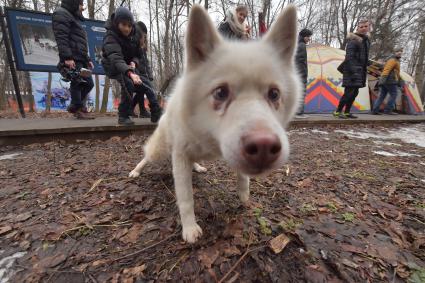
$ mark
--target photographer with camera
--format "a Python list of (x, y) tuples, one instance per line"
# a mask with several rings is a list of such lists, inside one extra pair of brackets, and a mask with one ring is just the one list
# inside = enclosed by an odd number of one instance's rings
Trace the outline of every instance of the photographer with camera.
[(59, 72), (61, 73), (65, 81), (70, 81), (71, 103), (68, 108), (68, 112), (73, 113), (76, 118), (85, 120), (95, 118), (88, 114), (83, 102), (92, 89), (94, 85), (90, 70), (94, 67), (88, 54), (87, 39), (87, 35), (81, 24), (84, 19), (82, 13), (84, 10), (84, 4), (83, 0), (62, 0), (61, 6), (57, 8), (53, 14), (52, 21), (52, 26), (59, 52), (59, 57), (60, 61), (58, 65)]

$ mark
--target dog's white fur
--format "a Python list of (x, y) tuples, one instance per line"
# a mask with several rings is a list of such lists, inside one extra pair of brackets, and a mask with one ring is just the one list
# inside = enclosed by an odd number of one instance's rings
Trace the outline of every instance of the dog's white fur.
[[(200, 5), (194, 5), (190, 14), (186, 39), (186, 64), (183, 72), (168, 103), (166, 111), (160, 120), (157, 128), (144, 147), (145, 157), (130, 173), (130, 177), (138, 177), (146, 163), (159, 161), (171, 157), (176, 197), (181, 219), (183, 239), (191, 244), (201, 236), (202, 231), (195, 219), (192, 185), (192, 168), (200, 173), (207, 170), (195, 162), (223, 158), (237, 173), (237, 182), (238, 194), (243, 204), (249, 201), (249, 176), (264, 174), (283, 165), (289, 154), (289, 145), (285, 129), (298, 108), (300, 96), (300, 84), (293, 60), (297, 36), (297, 21), (296, 8), (290, 5), (283, 11), (263, 39), (258, 41), (240, 42), (223, 40), (217, 32), (206, 11)], [(276, 159), (266, 163), (256, 162), (246, 158), (245, 139), (248, 135), (260, 144), (278, 143), (282, 146), (276, 149)]]

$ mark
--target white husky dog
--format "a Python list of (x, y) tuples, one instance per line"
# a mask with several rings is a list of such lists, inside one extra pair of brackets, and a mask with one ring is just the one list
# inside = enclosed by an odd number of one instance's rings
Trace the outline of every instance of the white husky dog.
[(183, 73), (177, 83), (164, 114), (161, 118), (157, 128), (144, 147), (145, 157), (130, 173), (129, 177), (138, 177), (146, 163), (160, 161), (171, 157), (177, 203), (181, 219), (183, 240), (193, 244), (202, 234), (202, 230), (195, 220), (192, 184), (192, 168), (196, 171), (201, 172), (207, 170), (196, 163), (198, 161), (222, 158), (237, 172), (237, 189), (240, 200), (244, 203), (249, 202), (249, 176), (262, 175), (282, 166), (289, 156), (289, 144), (285, 129), (297, 110), (300, 98), (300, 84), (293, 60), (297, 39), (297, 15), (295, 6), (288, 6), (280, 15), (272, 27), (261, 40), (244, 42), (226, 41), (219, 35), (205, 10), (200, 5), (194, 5), (190, 14), (186, 37), (185, 53), (186, 59)]

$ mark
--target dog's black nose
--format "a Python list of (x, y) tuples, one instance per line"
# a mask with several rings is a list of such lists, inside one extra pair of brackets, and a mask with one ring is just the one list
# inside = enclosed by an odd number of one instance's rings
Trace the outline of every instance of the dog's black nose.
[(263, 169), (269, 167), (273, 162), (277, 160), (280, 154), (282, 146), (280, 140), (276, 134), (270, 133), (258, 132), (260, 133), (254, 133), (247, 135), (242, 138), (242, 147), (243, 155), (245, 159), (250, 165), (259, 169)]

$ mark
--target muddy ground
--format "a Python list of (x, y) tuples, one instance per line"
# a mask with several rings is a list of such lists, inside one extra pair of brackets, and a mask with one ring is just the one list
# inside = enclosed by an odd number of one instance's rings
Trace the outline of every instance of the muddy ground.
[[(387, 128), (361, 126), (338, 128), (295, 129), (290, 132), (292, 152), (289, 164), (266, 178), (253, 179), (251, 185), (252, 207), (241, 206), (235, 190), (235, 176), (222, 161), (202, 163), (209, 169), (205, 174), (194, 173), (195, 214), (204, 234), (196, 244), (188, 245), (182, 241), (170, 167), (148, 167), (138, 179), (127, 178), (127, 174), (141, 158), (141, 147), (146, 137), (112, 138), (107, 141), (80, 141), (76, 145), (58, 142), (17, 147), (0, 148), (0, 282), (8, 282), (186, 282), (425, 282), (425, 150), (414, 136), (425, 135), (425, 124)], [(402, 140), (392, 133), (403, 132), (403, 128), (414, 137)], [(359, 131), (363, 133), (376, 133), (376, 137), (361, 139), (353, 136)]]

